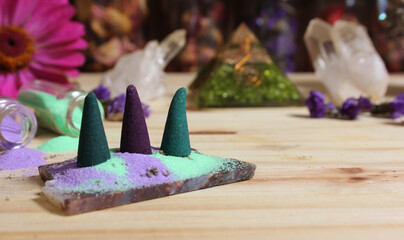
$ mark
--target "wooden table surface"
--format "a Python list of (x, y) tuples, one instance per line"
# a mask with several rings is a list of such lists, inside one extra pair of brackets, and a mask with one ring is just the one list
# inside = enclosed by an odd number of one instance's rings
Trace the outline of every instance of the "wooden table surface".
[[(224, 157), (230, 157), (253, 163), (258, 166), (253, 180), (98, 211), (74, 216), (66, 216), (47, 202), (41, 193), (42, 181), (38, 176), (26, 178), (22, 171), (0, 171), (0, 239), (162, 239), (328, 239), (403, 239), (404, 233), (404, 125), (394, 121), (363, 116), (355, 121), (348, 121), (328, 119), (309, 119), (306, 107), (285, 108), (213, 109), (187, 112), (192, 147), (204, 153)], [(168, 96), (149, 103), (153, 112), (147, 120), (152, 145), (159, 146), (170, 100), (175, 89), (189, 84), (194, 74), (170, 74), (167, 80)], [(325, 90), (312, 74), (295, 74), (290, 76), (304, 94), (312, 88)], [(110, 147), (119, 147), (121, 122), (104, 122)], [(404, 91), (404, 75), (392, 76), (389, 96)], [(88, 90), (97, 85), (101, 75), (84, 74), (78, 81)], [(41, 129), (29, 147), (33, 148), (56, 135)], [(50, 162), (57, 162), (72, 157), (76, 153), (58, 154)]]

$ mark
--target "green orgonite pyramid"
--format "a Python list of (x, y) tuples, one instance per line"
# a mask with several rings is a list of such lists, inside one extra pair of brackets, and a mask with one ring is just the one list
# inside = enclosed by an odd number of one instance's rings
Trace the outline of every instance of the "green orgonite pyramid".
[(301, 96), (297, 89), (276, 65), (262, 46), (257, 38), (246, 25), (242, 23), (233, 34), (228, 42), (221, 48), (217, 54), (198, 74), (196, 78), (190, 87), (191, 93), (189, 97), (192, 104), (202, 108), (205, 107), (247, 107), (270, 106), (277, 106), (300, 105), (302, 101)]

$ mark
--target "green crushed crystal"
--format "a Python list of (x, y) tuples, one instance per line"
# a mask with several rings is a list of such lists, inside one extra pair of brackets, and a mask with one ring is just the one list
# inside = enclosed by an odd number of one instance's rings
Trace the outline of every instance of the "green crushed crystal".
[(251, 30), (243, 22), (234, 32), (226, 44), (220, 49), (216, 55), (198, 74), (196, 78), (190, 87), (191, 93), (189, 97), (192, 106), (202, 107), (249, 107), (302, 105), (302, 100), (301, 95), (294, 85), (278, 67), (268, 54), (265, 49)]
[(261, 85), (257, 87), (245, 87), (241, 85), (235, 80), (233, 75), (234, 69), (234, 65), (223, 63), (221, 63), (216, 66), (214, 71), (211, 73), (209, 81), (200, 89), (197, 97), (198, 107), (235, 107), (258, 106), (280, 106), (292, 104), (298, 104), (301, 98), (300, 94), (294, 85), (287, 79), (279, 68), (273, 64), (258, 63), (254, 65), (260, 69), (263, 73), (263, 80)]

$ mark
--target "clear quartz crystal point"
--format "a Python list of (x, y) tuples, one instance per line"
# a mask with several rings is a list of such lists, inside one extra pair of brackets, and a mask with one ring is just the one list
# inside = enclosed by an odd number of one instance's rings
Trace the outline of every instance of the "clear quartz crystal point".
[(137, 89), (142, 100), (150, 100), (164, 95), (165, 91), (163, 80), (165, 76), (164, 69), (167, 64), (174, 58), (185, 45), (186, 41), (186, 31), (182, 29), (175, 31), (166, 37), (160, 44), (156, 41), (149, 41), (143, 49), (125, 55), (120, 58), (114, 68), (106, 73), (103, 78), (102, 83), (105, 86), (111, 91), (111, 97), (114, 98), (125, 92), (126, 87), (132, 83)]
[(182, 29), (180, 29), (173, 32), (165, 38), (161, 42), (160, 46), (163, 52), (164, 57), (163, 60), (163, 68), (180, 52), (185, 45), (186, 43), (186, 30)]
[(322, 80), (331, 96), (332, 100), (335, 104), (340, 105), (349, 97), (357, 97), (361, 96), (370, 97), (372, 101), (376, 102), (382, 99), (387, 89), (389, 76), (385, 66), (381, 58), (376, 51), (364, 27), (358, 24), (341, 20), (337, 21), (333, 26), (319, 19), (312, 19), (304, 35), (304, 39), (316, 73)]

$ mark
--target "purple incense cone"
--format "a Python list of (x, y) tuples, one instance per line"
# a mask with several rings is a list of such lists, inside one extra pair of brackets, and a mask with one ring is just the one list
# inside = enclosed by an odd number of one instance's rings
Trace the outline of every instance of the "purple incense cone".
[(126, 98), (124, 114), (123, 118), (121, 139), (120, 146), (120, 152), (124, 152), (144, 154), (151, 154), (151, 148), (150, 143), (149, 136), (142, 106), (137, 90), (133, 85), (128, 85), (126, 93)]

